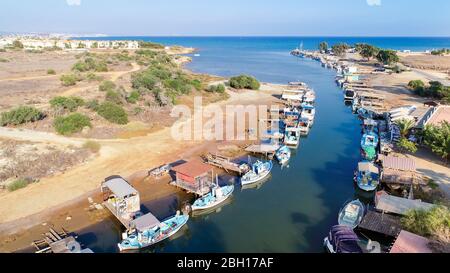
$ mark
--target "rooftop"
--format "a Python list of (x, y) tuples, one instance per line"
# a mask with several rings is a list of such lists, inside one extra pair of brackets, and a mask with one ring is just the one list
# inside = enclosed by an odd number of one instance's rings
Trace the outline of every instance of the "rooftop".
[(127, 196), (138, 194), (137, 190), (132, 187), (126, 180), (118, 176), (116, 177), (107, 178), (103, 184), (102, 187), (106, 187), (118, 197), (123, 198)]
[(450, 106), (439, 106), (436, 111), (429, 120), (428, 120), (426, 124), (429, 125), (439, 125), (441, 122), (446, 121), (450, 123)]
[(379, 192), (376, 196), (376, 208), (381, 211), (386, 212), (402, 215), (405, 215), (408, 211), (413, 210), (430, 210), (435, 206), (432, 204), (426, 203), (419, 200), (412, 200), (398, 197), (390, 195), (384, 192)]
[(194, 178), (205, 174), (213, 170), (214, 169), (210, 166), (202, 162), (197, 160), (192, 160), (194, 161), (187, 162), (177, 166), (173, 167), (172, 166), (172, 171), (185, 175), (189, 177), (193, 177)]
[(432, 252), (428, 245), (430, 242), (428, 239), (412, 233), (402, 230), (400, 233), (391, 249), (390, 253), (432, 253)]
[(400, 157), (388, 156), (380, 155), (379, 158), (382, 162), (383, 168), (387, 168), (397, 170), (406, 171), (410, 171), (415, 172), (416, 170), (416, 164), (414, 160), (409, 158), (404, 157)]

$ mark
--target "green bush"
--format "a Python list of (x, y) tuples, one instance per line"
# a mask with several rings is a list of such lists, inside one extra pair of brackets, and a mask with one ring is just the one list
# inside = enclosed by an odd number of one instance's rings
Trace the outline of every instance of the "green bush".
[(101, 91), (105, 92), (110, 90), (114, 90), (116, 87), (115, 83), (111, 81), (107, 80), (108, 81), (104, 81), (100, 84), (99, 89)]
[(48, 75), (56, 75), (56, 71), (53, 69), (48, 69), (47, 72)]
[(202, 88), (202, 82), (200, 80), (196, 79), (195, 79), (191, 81), (191, 85), (195, 87), (194, 88), (198, 91), (202, 90), (203, 86)]
[(27, 187), (29, 183), (30, 182), (25, 179), (19, 179), (7, 185), (7, 188), (9, 192), (11, 192)]
[(133, 104), (137, 103), (138, 99), (139, 101), (140, 95), (138, 91), (132, 91), (127, 97), (126, 99), (128, 103), (132, 103)]
[(139, 43), (139, 47), (142, 48), (159, 49), (164, 49), (165, 47), (164, 45), (156, 43), (151, 42), (147, 42), (141, 41)]
[(94, 100), (96, 99), (88, 101), (85, 105), (86, 108), (91, 110), (96, 111), (98, 110), (99, 104), (98, 100)]
[(76, 83), (82, 80), (78, 75), (72, 74), (65, 74), (67, 75), (62, 75), (60, 78), (61, 81), (63, 86), (72, 86), (76, 85)]
[(244, 89), (259, 90), (260, 86), (260, 84), (258, 80), (257, 80), (253, 77), (245, 75), (239, 75), (241, 76), (233, 77), (231, 78), (229, 82), (230, 86), (237, 89)]
[(442, 158), (446, 160), (450, 159), (450, 123), (444, 120), (439, 126), (433, 125), (427, 125), (423, 133), (424, 144), (431, 148), (431, 150)]
[(5, 63), (9, 62), (9, 60), (4, 58), (0, 58), (0, 63)]
[(398, 143), (398, 147), (404, 152), (416, 153), (418, 149), (415, 143), (412, 142), (407, 139), (402, 137)]
[(209, 92), (216, 93), (224, 93), (225, 91), (225, 86), (223, 84), (219, 84), (217, 85), (211, 85), (208, 89)]
[(425, 87), (425, 85), (423, 81), (421, 80), (413, 80), (408, 83), (408, 87), (413, 90), (415, 90), (420, 87)]
[(16, 49), (23, 49), (24, 47), (23, 43), (18, 40), (15, 40), (12, 45), (13, 48)]
[(86, 76), (86, 78), (87, 80), (92, 82), (93, 81), (102, 81), (104, 78), (101, 76), (96, 75), (95, 73), (89, 72)]
[(0, 124), (1, 126), (12, 125), (18, 125), (23, 124), (29, 122), (34, 122), (42, 119), (46, 116), (39, 110), (33, 107), (25, 106), (20, 106), (10, 111), (1, 113), (0, 120)]
[(107, 120), (113, 123), (120, 124), (127, 124), (128, 122), (128, 116), (125, 110), (120, 106), (114, 103), (110, 102), (103, 102), (98, 108), (98, 114)]
[(72, 68), (73, 71), (84, 72), (90, 71), (101, 72), (107, 72), (108, 70), (106, 62), (89, 57), (81, 61), (77, 62)]
[(81, 132), (84, 127), (92, 127), (89, 117), (79, 113), (74, 113), (64, 117), (57, 117), (54, 122), (54, 127), (57, 132), (62, 135), (70, 135), (76, 133)]
[(428, 211), (418, 210), (414, 210), (410, 211), (403, 217), (401, 222), (404, 229), (411, 232), (419, 235), (428, 237), (433, 236), (441, 237), (440, 235), (448, 236), (450, 233), (450, 212), (448, 208), (444, 206), (437, 206), (432, 209)]
[(83, 99), (78, 97), (68, 97), (58, 96), (50, 100), (50, 104), (52, 108), (59, 110), (68, 110), (66, 111), (72, 112), (76, 111), (79, 107), (84, 105), (85, 103)]
[(114, 90), (110, 90), (106, 92), (105, 99), (106, 101), (114, 103), (119, 105), (122, 104), (123, 104), (123, 99), (121, 95), (118, 91)]

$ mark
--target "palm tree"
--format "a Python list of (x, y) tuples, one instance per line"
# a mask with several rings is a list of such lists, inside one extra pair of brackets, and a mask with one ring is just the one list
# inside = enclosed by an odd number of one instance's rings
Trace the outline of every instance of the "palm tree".
[(403, 119), (402, 119), (395, 122), (398, 127), (399, 127), (401, 136), (405, 138), (406, 138), (409, 133), (410, 130), (414, 127), (415, 123), (413, 120)]

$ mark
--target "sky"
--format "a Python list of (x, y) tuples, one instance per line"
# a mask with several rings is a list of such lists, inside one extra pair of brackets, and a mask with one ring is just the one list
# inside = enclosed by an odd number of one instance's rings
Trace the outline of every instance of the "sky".
[(323, 0), (113, 0), (1, 0), (0, 31), (23, 33), (37, 32), (42, 33), (91, 34), (105, 34), (115, 36), (446, 36), (450, 36), (450, 1), (444, 0)]

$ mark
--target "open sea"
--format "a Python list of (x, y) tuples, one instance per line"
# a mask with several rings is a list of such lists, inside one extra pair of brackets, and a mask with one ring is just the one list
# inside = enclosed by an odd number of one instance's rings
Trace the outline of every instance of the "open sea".
[[(185, 228), (173, 238), (145, 251), (152, 252), (204, 252), (225, 253), (229, 252), (246, 253), (251, 252), (261, 253), (274, 252), (278, 253), (323, 252), (323, 239), (327, 234), (331, 226), (337, 224), (338, 212), (346, 201), (359, 198), (365, 202), (370, 202), (374, 196), (358, 192), (353, 185), (353, 173), (360, 159), (359, 148), (361, 133), (360, 123), (350, 109), (344, 105), (342, 92), (334, 82), (335, 72), (321, 67), (317, 62), (290, 56), (290, 51), (303, 43), (304, 49), (315, 49), (322, 40), (332, 44), (342, 41), (351, 44), (362, 42), (373, 44), (385, 48), (403, 50), (422, 51), (440, 48), (450, 48), (450, 38), (355, 38), (245, 37), (102, 37), (98, 40), (142, 40), (162, 43), (166, 45), (179, 45), (198, 48), (200, 56), (193, 56), (193, 62), (186, 67), (195, 72), (226, 76), (238, 75), (243, 73), (253, 75), (261, 81), (285, 84), (290, 81), (304, 81), (317, 92), (317, 111), (315, 124), (309, 136), (302, 141), (298, 150), (293, 156), (288, 168), (281, 169), (276, 163), (271, 179), (258, 188), (244, 190), (237, 186), (232, 201), (215, 212), (203, 217), (191, 218)], [(116, 252), (122, 231), (120, 225), (111, 218), (96, 225), (77, 232), (82, 243), (96, 252)], [(178, 196), (174, 195), (161, 200), (144, 204), (145, 208), (161, 218), (169, 216), (176, 211)]]

